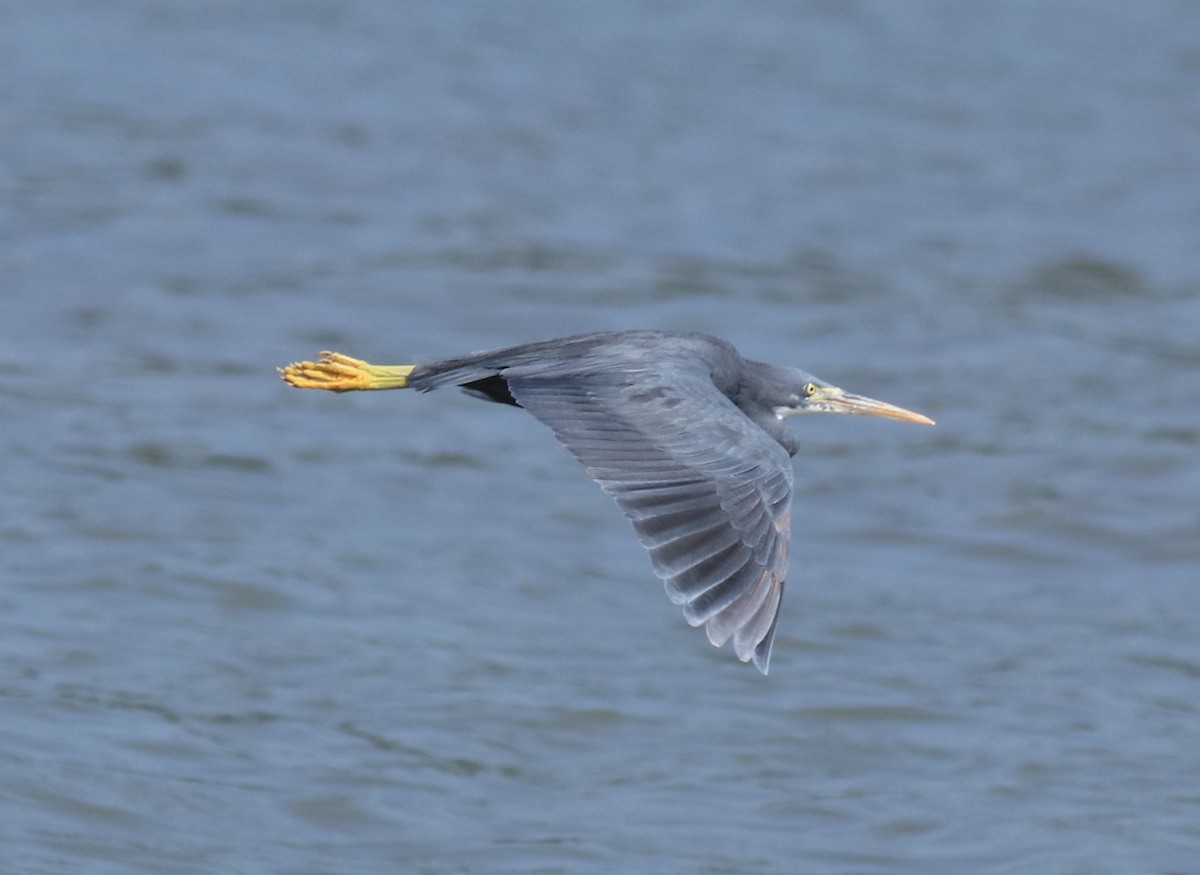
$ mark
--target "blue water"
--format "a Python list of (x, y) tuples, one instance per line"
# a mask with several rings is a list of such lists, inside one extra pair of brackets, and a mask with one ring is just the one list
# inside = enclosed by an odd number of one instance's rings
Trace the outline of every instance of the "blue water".
[[(1200, 7), (1179, 3), (433, 4), (122, 1), (6, 5), (0, 24), (0, 873), (199, 873), (1200, 873), (1200, 149)], [(801, 366), (841, 386), (929, 413), (937, 428), (823, 417), (800, 420), (792, 568), (769, 678), (710, 647), (668, 601), (622, 516), (533, 418), (453, 393), (337, 395), (288, 391), (273, 368), (328, 347), (383, 362), (435, 357), (582, 331), (627, 326), (721, 333), (753, 358)]]

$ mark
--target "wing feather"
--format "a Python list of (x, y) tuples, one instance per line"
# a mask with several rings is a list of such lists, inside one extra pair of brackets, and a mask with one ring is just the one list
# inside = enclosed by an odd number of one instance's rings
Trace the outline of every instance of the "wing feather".
[(549, 427), (629, 517), (672, 601), (683, 606), (685, 619), (692, 625), (704, 625), (710, 641), (718, 647), (731, 640), (737, 657), (767, 672), (787, 565), (792, 471), (788, 452), (721, 393), (706, 372), (693, 361), (642, 367), (633, 374), (594, 370), (568, 374), (510, 368), (502, 373), (516, 401)]

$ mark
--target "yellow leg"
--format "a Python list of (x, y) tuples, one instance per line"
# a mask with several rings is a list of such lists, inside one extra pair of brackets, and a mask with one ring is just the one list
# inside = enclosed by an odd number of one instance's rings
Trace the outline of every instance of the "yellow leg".
[(376, 390), (408, 388), (408, 375), (415, 369), (413, 365), (375, 365), (339, 353), (326, 351), (321, 353), (318, 362), (306, 361), (293, 363), (278, 369), (282, 379), (294, 387), (322, 389), (338, 392), (357, 390)]

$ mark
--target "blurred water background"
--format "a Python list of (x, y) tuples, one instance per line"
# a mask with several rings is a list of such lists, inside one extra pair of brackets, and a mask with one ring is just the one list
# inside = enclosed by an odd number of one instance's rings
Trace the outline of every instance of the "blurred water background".
[[(53, 0), (0, 6), (0, 873), (57, 873), (1200, 873), (1200, 5), (1180, 2), (429, 3), (316, 0)], [(936, 429), (832, 417), (800, 420), (793, 567), (769, 678), (710, 646), (669, 603), (623, 518), (536, 420), (453, 393), (344, 395), (288, 391), (273, 368), (328, 347), (383, 362), (430, 358), (583, 331), (633, 326), (714, 331), (755, 359), (800, 365), (842, 386), (932, 414)]]

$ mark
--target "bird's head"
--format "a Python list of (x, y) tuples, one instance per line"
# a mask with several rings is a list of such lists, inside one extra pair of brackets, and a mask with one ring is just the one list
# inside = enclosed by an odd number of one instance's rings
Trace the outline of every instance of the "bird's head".
[(868, 397), (847, 392), (798, 369), (789, 369), (787, 386), (781, 402), (774, 406), (775, 415), (780, 419), (794, 415), (813, 413), (829, 413), (871, 415), (920, 424), (934, 425), (934, 420), (919, 413)]

